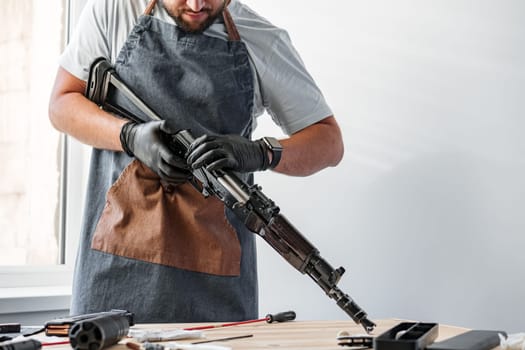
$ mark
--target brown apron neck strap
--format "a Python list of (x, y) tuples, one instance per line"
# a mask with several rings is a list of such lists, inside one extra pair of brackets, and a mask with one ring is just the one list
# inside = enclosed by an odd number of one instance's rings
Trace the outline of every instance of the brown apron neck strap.
[(229, 11), (227, 7), (225, 7), (223, 11), (223, 17), (227, 33), (228, 33), (228, 37), (230, 41), (239, 41), (241, 40), (240, 35), (233, 20)]
[(145, 15), (151, 15), (155, 6), (157, 2), (157, 0), (150, 0), (150, 1), (147, 6), (144, 12)]
[[(231, 0), (224, 0), (225, 6), (223, 12), (223, 17), (227, 33), (228, 33), (228, 37), (230, 41), (240, 41), (240, 36), (235, 24), (227, 7)], [(156, 4), (158, 0), (150, 0), (144, 12), (145, 15), (151, 15)]]

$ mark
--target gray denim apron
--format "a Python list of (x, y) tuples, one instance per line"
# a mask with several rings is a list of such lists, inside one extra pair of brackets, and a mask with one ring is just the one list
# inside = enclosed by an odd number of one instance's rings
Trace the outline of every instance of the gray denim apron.
[[(94, 149), (92, 158), (84, 224), (77, 261), (71, 313), (76, 314), (114, 309), (125, 309), (135, 313), (137, 322), (173, 322), (228, 321), (256, 318), (258, 314), (255, 237), (215, 198), (204, 199), (189, 183), (167, 189), (161, 186), (158, 177), (142, 164), (123, 153)], [(159, 20), (147, 14), (140, 17), (117, 58), (115, 69), (122, 80), (164, 119), (169, 120), (182, 129), (190, 129), (195, 136), (205, 134), (238, 134), (250, 137), (252, 126), (253, 78), (246, 47), (239, 39), (230, 16), (225, 9), (225, 23), (230, 37), (228, 41), (201, 34), (186, 33), (176, 26)], [(152, 206), (163, 207), (154, 216), (149, 215)], [(141, 114), (134, 106), (128, 104), (127, 109), (134, 113)], [(136, 217), (143, 225), (128, 225)], [(191, 222), (180, 233), (179, 226), (184, 226), (183, 222)]]

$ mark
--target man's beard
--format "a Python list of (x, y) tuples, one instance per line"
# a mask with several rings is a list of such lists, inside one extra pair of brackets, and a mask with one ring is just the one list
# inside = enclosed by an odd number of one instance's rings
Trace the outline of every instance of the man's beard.
[(182, 18), (182, 15), (187, 12), (192, 10), (184, 10), (177, 13), (169, 9), (163, 4), (164, 7), (170, 17), (174, 20), (178, 27), (186, 32), (191, 33), (201, 33), (208, 29), (222, 13), (225, 7), (225, 0), (220, 7), (214, 12), (210, 9), (203, 9), (202, 11), (207, 12), (208, 16), (205, 21), (201, 23), (196, 27), (193, 26)]

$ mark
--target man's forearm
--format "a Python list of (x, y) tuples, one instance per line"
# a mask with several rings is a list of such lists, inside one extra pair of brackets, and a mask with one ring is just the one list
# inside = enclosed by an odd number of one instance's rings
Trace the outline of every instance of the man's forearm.
[(327, 167), (337, 165), (342, 158), (344, 151), (344, 147), (340, 130), (334, 118), (329, 117), (294, 134), (289, 138), (280, 141), (283, 147), (282, 159), (274, 170), (277, 172), (294, 176), (307, 176), (319, 171)]
[(116, 117), (100, 109), (93, 103), (86, 99), (83, 95), (76, 93), (68, 93), (59, 97), (50, 108), (50, 114), (52, 122), (55, 128), (73, 137), (83, 143), (101, 149), (105, 149), (117, 151), (122, 151), (119, 136), (122, 125), (127, 121)]
[(84, 97), (83, 92), (85, 83), (73, 77), (62, 69), (57, 76), (57, 83), (51, 97), (49, 108), (49, 117), (53, 125), (56, 129), (73, 137), (81, 142), (96, 148), (121, 151), (122, 149), (119, 138), (121, 127), (127, 121), (114, 116), (102, 110), (95, 104)]

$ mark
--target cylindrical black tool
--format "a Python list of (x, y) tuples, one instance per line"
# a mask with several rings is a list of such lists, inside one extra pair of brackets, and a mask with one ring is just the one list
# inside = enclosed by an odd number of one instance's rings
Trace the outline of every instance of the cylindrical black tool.
[(129, 330), (129, 322), (127, 317), (119, 315), (112, 315), (77, 322), (69, 329), (69, 337), (72, 348), (76, 350), (100, 350), (116, 343), (124, 337), (126, 336)]
[(283, 312), (275, 314), (270, 314), (266, 315), (266, 319), (267, 323), (278, 322), (283, 322), (295, 320), (297, 314), (293, 311), (285, 311), (287, 312)]
[(27, 339), (29, 340), (7, 342), (0, 344), (0, 350), (37, 350), (41, 349), (42, 345), (39, 341), (32, 339)]

